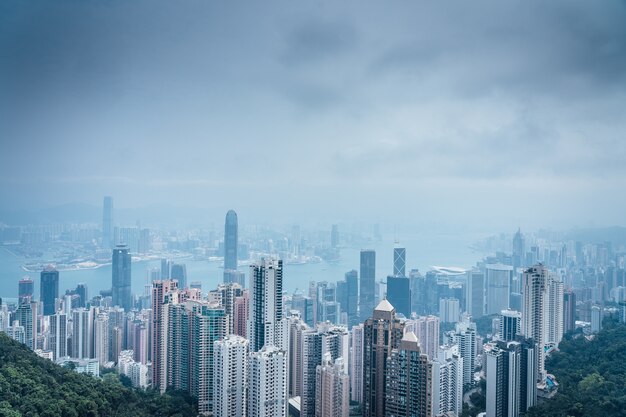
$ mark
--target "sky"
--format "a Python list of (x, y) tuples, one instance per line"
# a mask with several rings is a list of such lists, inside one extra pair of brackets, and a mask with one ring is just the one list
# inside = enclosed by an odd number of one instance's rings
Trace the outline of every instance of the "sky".
[(328, 1), (238, 1), (86, 0), (28, 1), (0, 1), (0, 209), (29, 210), (71, 203), (101, 205), (103, 195), (113, 195), (117, 207), (136, 208), (166, 205), (216, 213), (232, 208), (256, 221), (279, 219), (360, 220), (481, 229), (625, 225), (626, 169), (626, 1), (536, 1)]

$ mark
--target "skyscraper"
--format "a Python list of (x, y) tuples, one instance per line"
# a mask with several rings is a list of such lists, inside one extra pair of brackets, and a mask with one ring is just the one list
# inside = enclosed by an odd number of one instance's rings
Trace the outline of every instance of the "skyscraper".
[(113, 199), (109, 196), (105, 196), (103, 202), (103, 212), (102, 235), (102, 248), (111, 248), (113, 245)]
[(114, 306), (119, 306), (128, 312), (132, 309), (133, 305), (131, 291), (131, 257), (127, 245), (119, 245), (113, 250), (112, 263), (112, 301)]
[(95, 357), (99, 362), (102, 365), (109, 361), (110, 337), (110, 332), (108, 317), (106, 313), (102, 312), (97, 315), (94, 322), (94, 347)]
[(316, 373), (315, 417), (349, 417), (350, 388), (348, 375), (345, 371), (344, 358), (339, 358), (332, 361), (330, 353), (325, 353), (321, 364), (317, 366)]
[(466, 295), (466, 311), (475, 319), (482, 317), (485, 313), (485, 275), (482, 271), (474, 269), (467, 272)]
[(384, 407), (386, 417), (432, 417), (433, 364), (425, 354), (421, 353), (417, 338), (414, 333), (409, 331), (404, 334), (398, 347), (391, 350), (387, 361), (387, 368), (385, 373), (386, 385), (386, 401)]
[(500, 319), (500, 327), (498, 336), (499, 340), (506, 341), (515, 341), (518, 335), (521, 334), (521, 314), (520, 312), (508, 309), (501, 312)]
[(19, 281), (18, 290), (18, 305), (24, 302), (29, 302), (33, 299), (34, 291), (34, 282), (30, 277), (25, 277)]
[(151, 353), (150, 357), (152, 362), (152, 387), (160, 389), (164, 391), (166, 387), (166, 381), (164, 378), (165, 373), (164, 364), (165, 366), (164, 351), (166, 348), (163, 343), (164, 324), (163, 320), (164, 316), (164, 309), (168, 308), (164, 304), (167, 294), (177, 289), (177, 282), (169, 280), (161, 280), (152, 282), (151, 299), (152, 308), (151, 319)]
[(573, 291), (569, 291), (564, 294), (564, 308), (563, 306), (564, 314), (564, 333), (571, 332), (575, 330), (576, 326), (575, 322), (576, 316), (576, 296)]
[(473, 382), (474, 371), (476, 363), (476, 359), (478, 351), (478, 346), (476, 338), (476, 324), (468, 321), (461, 321), (456, 324), (454, 331), (447, 334), (447, 341), (449, 345), (458, 344), (459, 353), (463, 360), (463, 384), (469, 384)]
[(350, 376), (351, 396), (351, 400), (360, 403), (363, 401), (363, 359), (364, 337), (364, 328), (363, 324), (359, 324), (352, 327), (351, 332), (350, 361)]
[(363, 374), (363, 417), (370, 417), (385, 416), (385, 403), (387, 396), (386, 387), (387, 359), (391, 353), (392, 349), (397, 349), (404, 334), (404, 323), (396, 317), (394, 307), (386, 300), (382, 300), (374, 310), (372, 316), (364, 324)]
[(250, 352), (258, 352), (264, 345), (282, 346), (282, 341), (277, 340), (277, 328), (283, 316), (282, 265), (282, 260), (264, 258), (258, 263), (250, 265), (250, 297), (248, 326), (247, 335), (250, 342)]
[(50, 317), (49, 340), (49, 345), (48, 349), (52, 351), (54, 360), (67, 356), (67, 337), (68, 333), (67, 324), (67, 315), (60, 312)]
[(215, 388), (214, 411), (214, 416), (219, 417), (242, 416), (246, 416), (246, 391), (248, 383), (248, 350), (249, 342), (243, 337), (234, 335), (231, 335), (222, 340), (214, 341), (214, 381), (213, 385)]
[(24, 342), (29, 348), (33, 350), (37, 349), (38, 331), (38, 327), (37, 323), (38, 317), (38, 303), (32, 301), (21, 304), (16, 311), (16, 316), (18, 324), (23, 327), (24, 337)]
[(423, 353), (424, 353), (428, 356), (430, 360), (435, 360), (438, 356), (438, 351), (440, 343), (440, 319), (436, 316), (431, 315), (427, 316), (420, 316), (414, 319), (408, 320), (405, 322), (406, 331), (412, 331), (417, 336)]
[(519, 267), (523, 266), (525, 255), (525, 243), (523, 235), (522, 236), (521, 231), (518, 227), (518, 231), (515, 234), (513, 238), (512, 247), (512, 259), (513, 267), (514, 271)]
[(500, 264), (488, 264), (486, 267), (486, 314), (498, 314), (509, 307), (510, 285), (513, 270), (511, 266)]
[(247, 399), (248, 417), (286, 417), (288, 406), (287, 383), (287, 358), (286, 352), (275, 346), (268, 345), (263, 347), (260, 351), (250, 353), (248, 361), (248, 394)]
[(411, 298), (410, 279), (401, 275), (387, 277), (387, 300), (395, 307), (397, 312), (402, 314), (408, 319), (411, 315)]
[(170, 279), (178, 281), (178, 288), (183, 289), (187, 288), (187, 278), (186, 265), (179, 263), (172, 263), (170, 273)]
[(461, 415), (463, 400), (463, 360), (459, 353), (458, 345), (443, 346), (439, 352), (439, 356), (433, 364), (433, 416), (441, 416), (447, 413), (454, 413), (453, 415)]
[(56, 312), (56, 301), (59, 296), (59, 273), (52, 265), (48, 265), (41, 273), (40, 290), (40, 297), (43, 308), (42, 311), (42, 315), (47, 316), (54, 315)]
[(393, 264), (393, 276), (398, 277), (406, 277), (406, 248), (394, 247)]
[(237, 252), (238, 250), (238, 220), (236, 212), (233, 210), (229, 210), (226, 215), (225, 222), (224, 247), (224, 270), (237, 270), (238, 264)]
[(374, 309), (375, 305), (375, 288), (376, 254), (374, 250), (361, 250), (360, 255), (360, 303), (359, 307), (361, 320), (366, 320)]

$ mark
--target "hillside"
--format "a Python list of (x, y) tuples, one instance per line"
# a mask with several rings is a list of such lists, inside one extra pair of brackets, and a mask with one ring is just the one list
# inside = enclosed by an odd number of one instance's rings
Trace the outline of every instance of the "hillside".
[(101, 380), (66, 369), (36, 355), (23, 345), (8, 338), (4, 333), (0, 333), (0, 416), (15, 417), (25, 416), (32, 417), (90, 417), (107, 416), (128, 417), (157, 416), (188, 417), (197, 415), (192, 399), (177, 393), (161, 395), (152, 391), (146, 392), (125, 387), (114, 374)]
[(552, 355), (546, 363), (547, 370), (556, 376), (560, 386), (556, 396), (529, 411), (526, 417), (603, 417), (626, 416), (626, 326), (610, 320), (605, 320), (605, 328), (590, 342), (583, 337), (569, 338), (560, 343), (560, 351)]

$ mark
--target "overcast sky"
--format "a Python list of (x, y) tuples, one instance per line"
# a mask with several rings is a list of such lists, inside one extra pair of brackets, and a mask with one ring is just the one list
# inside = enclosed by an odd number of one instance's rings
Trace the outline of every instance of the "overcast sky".
[(6, 1), (0, 2), (0, 207), (16, 209), (76, 202), (100, 205), (103, 194), (114, 195), (117, 207), (140, 207), (161, 203), (219, 211), (234, 208), (255, 219), (304, 217), (343, 221), (352, 219), (492, 227), (574, 226), (626, 224), (626, 14), (625, 1), (468, 1), (448, 2), (315, 1), (253, 2), (189, 1)]

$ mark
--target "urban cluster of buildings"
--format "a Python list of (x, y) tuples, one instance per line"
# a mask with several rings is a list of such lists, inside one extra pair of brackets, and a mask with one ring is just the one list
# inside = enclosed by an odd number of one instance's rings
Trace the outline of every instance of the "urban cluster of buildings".
[[(567, 255), (567, 247), (542, 253), (536, 246), (527, 252), (520, 231), (514, 236), (512, 254), (500, 253), (469, 270), (437, 266), (423, 276), (417, 269), (406, 273), (406, 250), (397, 246), (393, 251), (393, 272), (384, 280), (376, 280), (376, 252), (362, 249), (359, 270), (348, 271), (340, 282), (311, 282), (307, 293), (286, 294), (283, 288), (283, 260), (268, 257), (249, 266), (248, 275), (238, 269), (238, 225), (235, 211), (227, 212), (224, 237), (224, 280), (218, 287), (203, 293), (198, 283), (188, 282), (184, 265), (162, 260), (161, 269), (154, 271), (143, 297), (131, 294), (131, 250), (122, 244), (112, 248), (112, 289), (90, 298), (85, 284), (59, 294), (59, 272), (48, 266), (40, 274), (40, 300), (34, 300), (34, 281), (26, 278), (19, 281), (19, 299), (16, 307), (0, 306), (0, 330), (51, 360), (97, 376), (101, 367), (117, 367), (118, 373), (127, 375), (135, 387), (184, 390), (197, 398), (200, 414), (219, 416), (273, 416), (346, 417), (359, 409), (363, 416), (460, 416), (465, 392), (485, 379), (486, 417), (517, 417), (536, 404), (539, 397), (552, 393), (558, 383), (545, 370), (545, 357), (557, 347), (564, 334), (582, 326), (596, 332), (600, 327), (603, 312), (626, 297), (623, 256), (599, 249), (593, 253), (576, 245), (575, 257)], [(102, 244), (111, 245), (112, 232), (106, 200)], [(479, 335), (476, 320), (489, 316), (491, 331)], [(588, 286), (591, 274), (596, 278), (592, 287)], [(332, 239), (339, 240), (333, 228)]]

